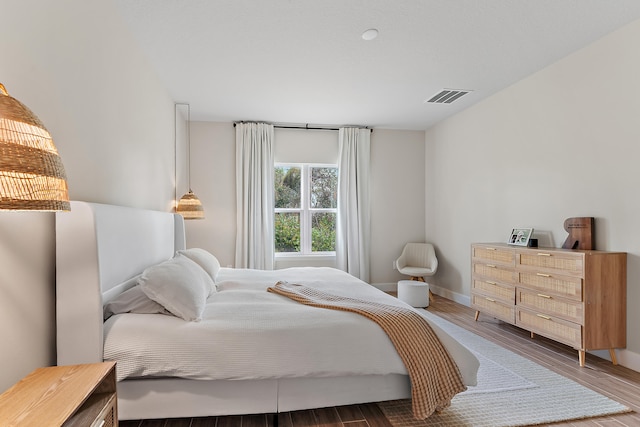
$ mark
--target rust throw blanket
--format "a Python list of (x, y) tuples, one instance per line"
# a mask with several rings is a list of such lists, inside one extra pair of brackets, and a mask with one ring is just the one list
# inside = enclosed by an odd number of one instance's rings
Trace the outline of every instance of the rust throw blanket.
[(414, 311), (406, 308), (329, 294), (310, 287), (279, 281), (274, 287), (269, 287), (268, 291), (285, 296), (295, 301), (311, 306), (353, 312), (364, 316), (377, 323), (391, 339), (409, 374), (412, 386), (412, 402), (413, 414), (416, 419), (425, 419), (435, 411), (448, 407), (453, 397), (467, 388), (463, 383), (459, 369), (424, 318)]

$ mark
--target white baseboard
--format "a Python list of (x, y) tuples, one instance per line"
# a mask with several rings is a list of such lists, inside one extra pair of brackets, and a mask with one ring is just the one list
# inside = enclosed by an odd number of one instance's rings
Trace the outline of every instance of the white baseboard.
[[(466, 306), (470, 306), (470, 297), (460, 294), (451, 291), (445, 288), (440, 287), (436, 285), (429, 284), (429, 288), (433, 294), (443, 297)], [(385, 292), (397, 292), (397, 282), (393, 283), (372, 283), (371, 285)]]
[(372, 283), (371, 285), (385, 292), (396, 292), (397, 290), (397, 283)]
[(430, 289), (433, 294), (440, 296), (453, 301), (462, 305), (469, 307), (470, 305), (470, 297), (462, 294), (456, 293), (448, 289), (434, 285), (430, 285)]
[[(618, 364), (640, 373), (640, 354), (631, 351), (626, 349), (616, 349), (616, 353)], [(445, 288), (430, 284), (430, 289), (432, 293), (466, 306), (470, 306), (470, 297), (468, 296), (457, 293)], [(379, 284), (371, 284), (381, 290), (387, 292), (397, 291), (397, 283), (377, 283)], [(596, 350), (588, 352), (606, 360), (612, 361), (608, 350)]]
[[(626, 349), (615, 349), (616, 357), (619, 365), (633, 370), (640, 373), (640, 354), (631, 351)], [(610, 355), (608, 350), (596, 350), (587, 352), (607, 360), (611, 361)]]
[(622, 366), (624, 366), (637, 372), (640, 372), (640, 354), (631, 351), (626, 349), (617, 350), (617, 355), (618, 363)]

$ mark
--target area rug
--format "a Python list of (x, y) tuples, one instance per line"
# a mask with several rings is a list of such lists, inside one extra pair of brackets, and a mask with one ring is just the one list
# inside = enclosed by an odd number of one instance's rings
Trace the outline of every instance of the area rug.
[(427, 316), (435, 323), (464, 344), (477, 356), (480, 361), (477, 386), (455, 396), (450, 407), (422, 421), (413, 419), (410, 400), (400, 400), (377, 403), (393, 427), (412, 427), (416, 426), (449, 427), (471, 426), (478, 427), (501, 427), (533, 425), (580, 419), (630, 412), (629, 408), (516, 354), (428, 312)]

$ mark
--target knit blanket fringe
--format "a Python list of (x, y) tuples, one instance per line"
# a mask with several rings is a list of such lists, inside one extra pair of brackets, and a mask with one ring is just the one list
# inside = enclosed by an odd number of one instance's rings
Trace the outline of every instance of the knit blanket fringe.
[(449, 406), (453, 397), (466, 389), (459, 369), (426, 320), (417, 311), (401, 307), (330, 294), (307, 286), (280, 281), (273, 286), (268, 288), (269, 292), (279, 294), (306, 305), (356, 313), (364, 316), (378, 324), (390, 338), (408, 372), (411, 383), (412, 404), (413, 416), (417, 419), (425, 419), (432, 414)]

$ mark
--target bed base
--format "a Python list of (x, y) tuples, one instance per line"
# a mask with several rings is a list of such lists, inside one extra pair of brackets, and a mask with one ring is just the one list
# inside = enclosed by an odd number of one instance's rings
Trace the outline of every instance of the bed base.
[(337, 406), (351, 404), (410, 398), (410, 384), (407, 375), (384, 375), (317, 378), (296, 378), (253, 380), (204, 381), (181, 379), (158, 379), (126, 380), (118, 383), (118, 410), (120, 419), (144, 419), (274, 413), (286, 412), (305, 409)]

